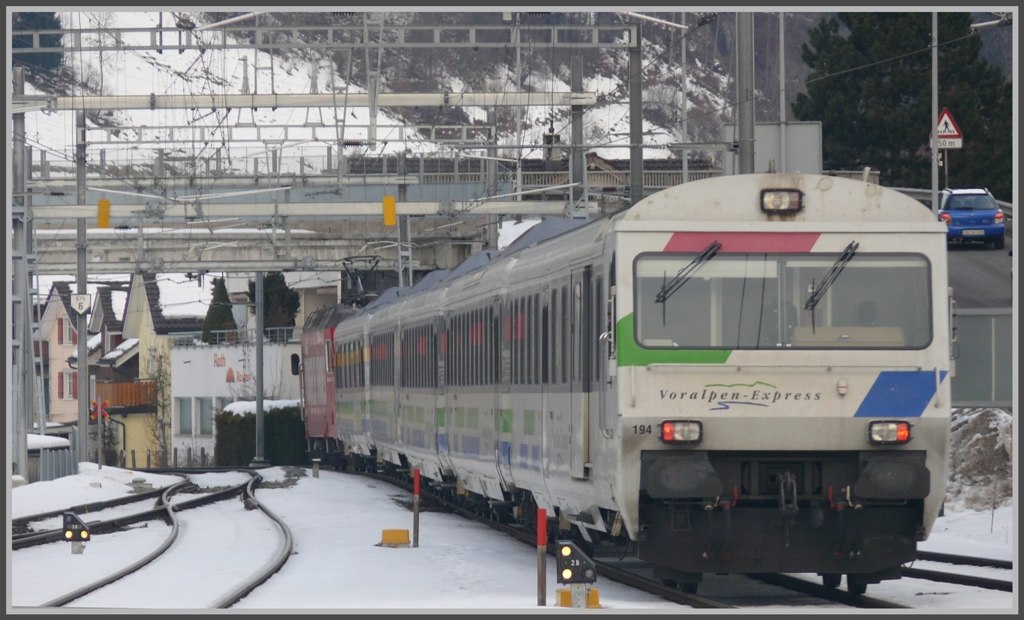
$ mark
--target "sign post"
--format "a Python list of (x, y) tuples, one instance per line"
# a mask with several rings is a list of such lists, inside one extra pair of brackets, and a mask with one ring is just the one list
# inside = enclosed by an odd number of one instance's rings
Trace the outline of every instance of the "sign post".
[(948, 149), (962, 149), (963, 136), (961, 131), (947, 108), (943, 108), (941, 113), (938, 118), (937, 126), (933, 135), (938, 142), (937, 146), (942, 152), (941, 163), (945, 169), (946, 183), (947, 188), (949, 184), (949, 162)]

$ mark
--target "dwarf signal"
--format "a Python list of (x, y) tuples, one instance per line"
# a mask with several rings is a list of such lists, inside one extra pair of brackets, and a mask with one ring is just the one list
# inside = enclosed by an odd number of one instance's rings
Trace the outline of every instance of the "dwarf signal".
[(558, 546), (556, 558), (557, 570), (557, 582), (561, 584), (581, 584), (594, 583), (597, 578), (596, 566), (592, 560), (571, 541), (558, 541)]
[(72, 554), (80, 554), (83, 550), (83, 543), (90, 539), (90, 531), (88, 526), (75, 514), (71, 512), (65, 512), (63, 515), (63, 529), (64, 539), (73, 543)]

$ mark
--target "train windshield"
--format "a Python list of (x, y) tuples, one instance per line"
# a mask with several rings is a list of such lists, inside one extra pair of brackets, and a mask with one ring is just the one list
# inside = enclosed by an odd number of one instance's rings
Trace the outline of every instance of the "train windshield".
[[(854, 254), (837, 274), (835, 266), (842, 254), (764, 254), (720, 253), (707, 260), (670, 296), (665, 296), (666, 285), (698, 257), (697, 253), (652, 253), (639, 255), (635, 263), (635, 335), (638, 343), (645, 348), (712, 349), (823, 349), (842, 348), (865, 349), (923, 349), (932, 341), (930, 263), (920, 254)], [(807, 301), (817, 290), (820, 296), (812, 305)], [(824, 278), (833, 278), (827, 288), (820, 287)]]

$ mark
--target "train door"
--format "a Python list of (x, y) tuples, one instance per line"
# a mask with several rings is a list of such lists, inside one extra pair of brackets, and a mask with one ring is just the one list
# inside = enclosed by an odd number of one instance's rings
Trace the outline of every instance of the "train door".
[(589, 337), (592, 312), (590, 307), (592, 278), (592, 266), (572, 270), (570, 285), (570, 371), (571, 375), (570, 396), (570, 473), (573, 478), (586, 479), (589, 463), (589, 399), (591, 371), (590, 366), (591, 339)]
[(503, 392), (498, 374), (500, 367), (500, 354), (502, 342), (500, 329), (501, 321), (501, 299), (496, 295), (489, 306), (482, 313), (482, 332), (484, 349), (482, 375), (482, 383), (492, 389), (494, 412), (494, 442), (496, 468), (504, 490), (511, 491), (515, 486), (511, 468), (512, 448), (514, 435), (513, 422), (514, 416), (507, 392)]
[(449, 438), (448, 430), (450, 422), (447, 415), (447, 397), (446, 393), (448, 344), (445, 316), (440, 316), (436, 318), (434, 334), (435, 339), (436, 372), (435, 423), (435, 443), (437, 450), (439, 463), (444, 472), (450, 474), (454, 471), (451, 461), (448, 442)]

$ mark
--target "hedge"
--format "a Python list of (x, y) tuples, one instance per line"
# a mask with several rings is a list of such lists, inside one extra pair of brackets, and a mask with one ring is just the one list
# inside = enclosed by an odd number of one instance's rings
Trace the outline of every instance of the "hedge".
[[(274, 466), (293, 465), (305, 465), (307, 460), (307, 446), (303, 421), (298, 407), (287, 407), (264, 412), (264, 457), (267, 462)], [(255, 457), (255, 414), (249, 413), (242, 415), (220, 412), (215, 416), (215, 463), (220, 466), (248, 466)]]

